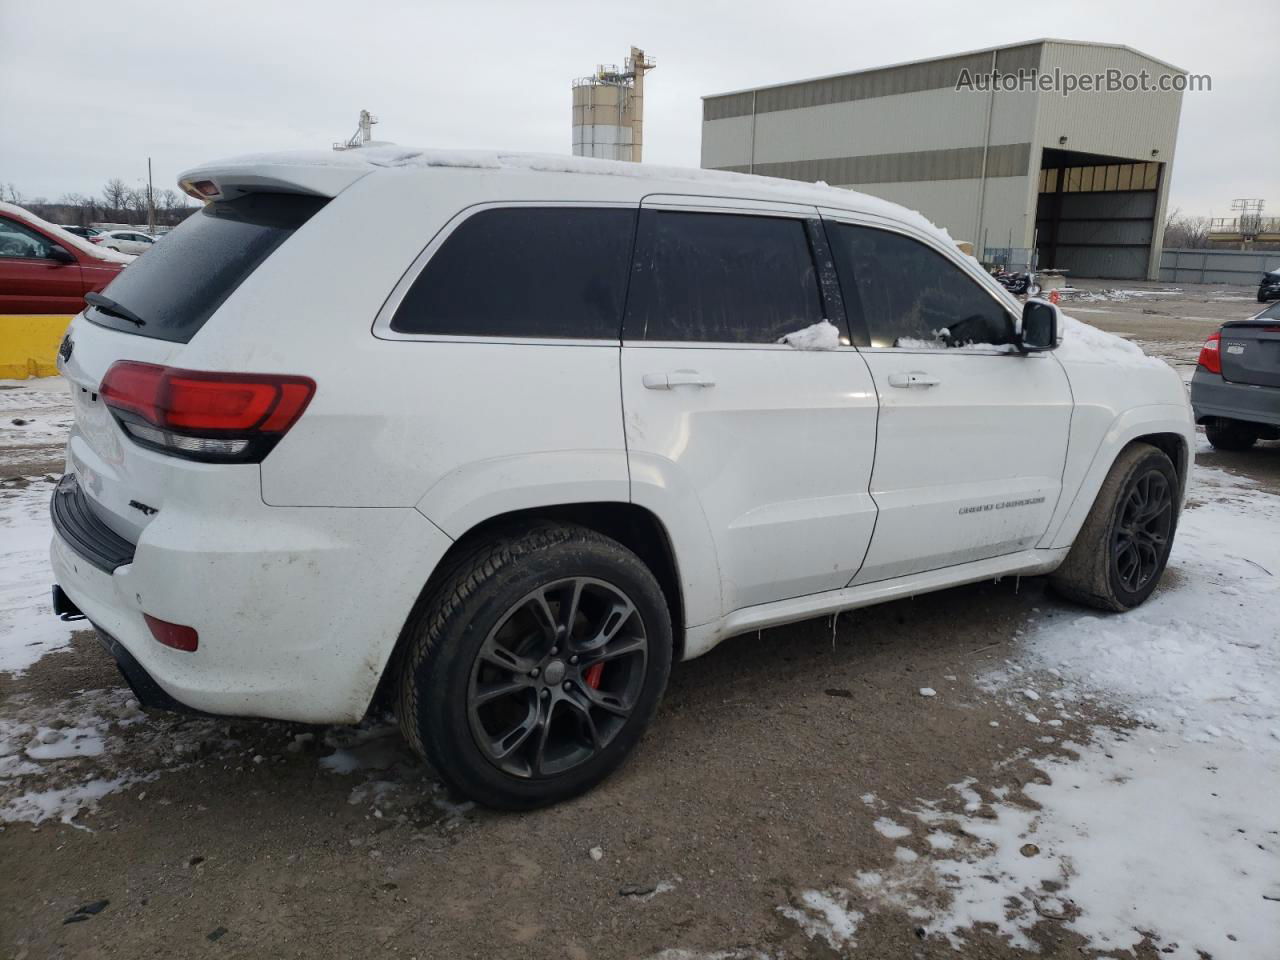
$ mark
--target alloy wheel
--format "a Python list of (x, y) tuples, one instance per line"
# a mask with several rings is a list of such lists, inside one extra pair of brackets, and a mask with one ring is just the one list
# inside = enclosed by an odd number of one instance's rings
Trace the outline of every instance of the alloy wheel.
[(1148, 584), (1160, 570), (1169, 541), (1173, 520), (1173, 497), (1168, 479), (1161, 471), (1152, 469), (1133, 480), (1121, 504), (1119, 517), (1115, 529), (1112, 556), (1114, 570), (1124, 590), (1135, 593)]
[(552, 778), (587, 763), (609, 744), (626, 723), (638, 701), (644, 684), (648, 654), (648, 637), (635, 603), (620, 589), (600, 579), (581, 577), (553, 581), (531, 592), (507, 609), (486, 637), (475, 658), (468, 687), (466, 707), (472, 735), (486, 758), (505, 773), (522, 778)]

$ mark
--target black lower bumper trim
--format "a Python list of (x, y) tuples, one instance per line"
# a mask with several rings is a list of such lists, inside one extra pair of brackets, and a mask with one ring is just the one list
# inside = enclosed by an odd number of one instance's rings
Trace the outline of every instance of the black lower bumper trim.
[(97, 518), (74, 473), (62, 477), (53, 494), (50, 509), (53, 526), (62, 539), (80, 556), (91, 564), (107, 573), (133, 561), (136, 546), (125, 539)]
[(99, 628), (95, 627), (99, 641), (115, 661), (119, 670), (141, 705), (145, 707), (200, 716), (210, 716), (203, 712), (187, 706), (174, 698), (165, 691), (160, 686), (124, 646), (119, 641)]

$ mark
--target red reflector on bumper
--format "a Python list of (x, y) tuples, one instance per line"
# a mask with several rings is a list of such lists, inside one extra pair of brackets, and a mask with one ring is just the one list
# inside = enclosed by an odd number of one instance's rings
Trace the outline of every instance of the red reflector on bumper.
[(194, 628), (175, 624), (144, 614), (144, 618), (155, 639), (163, 645), (186, 652), (195, 652), (198, 647), (198, 634)]

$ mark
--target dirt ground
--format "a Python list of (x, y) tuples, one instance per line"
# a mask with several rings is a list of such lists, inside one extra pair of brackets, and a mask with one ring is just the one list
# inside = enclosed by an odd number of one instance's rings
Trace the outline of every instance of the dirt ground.
[[(155, 775), (107, 797), (71, 824), (11, 822), (0, 828), (0, 958), (269, 957), (567, 958), (821, 957), (838, 955), (778, 911), (799, 892), (889, 864), (898, 845), (924, 844), (920, 837), (891, 841), (871, 827), (880, 810), (948, 796), (948, 786), (972, 775), (1012, 793), (1043, 774), (1031, 761), (1113, 718), (1081, 712), (1052, 738), (1016, 719), (1017, 710), (985, 692), (979, 678), (1012, 657), (1017, 633), (1032, 616), (1073, 616), (1073, 609), (1046, 594), (1043, 580), (1005, 580), (925, 596), (731, 640), (702, 659), (677, 667), (656, 724), (628, 765), (597, 791), (552, 809), (523, 815), (497, 814), (457, 803), (407, 752), (392, 728), (371, 723), (359, 731), (312, 729), (290, 724), (156, 715), (134, 722), (122, 682), (88, 632), (17, 677), (0, 673), (0, 715), (38, 716), (91, 690), (123, 718), (112, 739), (121, 765)], [(1185, 366), (1217, 323), (1255, 311), (1249, 289), (1183, 287), (1181, 295), (1069, 300), (1065, 310)], [(906, 914), (886, 911), (864, 921), (855, 955), (916, 960), (954, 955), (952, 946)], [(1249, 454), (1218, 455), (1201, 442), (1197, 458), (1280, 491), (1280, 443), (1263, 444)], [(54, 448), (0, 448), (0, 478), (56, 476), (62, 466)], [(1098, 956), (1056, 919), (1045, 919), (1034, 932), (1044, 958)], [(991, 935), (976, 930), (961, 955), (980, 958), (1024, 955)], [(360, 768), (343, 774), (322, 762), (338, 746), (361, 758)], [(110, 901), (83, 921), (66, 922), (78, 907)], [(1089, 284), (1083, 296), (1102, 295), (1103, 284)], [(1124, 290), (1163, 289), (1160, 285), (1126, 284)]]

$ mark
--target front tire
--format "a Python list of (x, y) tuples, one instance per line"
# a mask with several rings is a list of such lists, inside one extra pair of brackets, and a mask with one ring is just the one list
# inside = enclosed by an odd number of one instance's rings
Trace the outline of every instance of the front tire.
[(669, 676), (673, 647), (671, 622), (665, 598), (653, 574), (635, 554), (617, 542), (585, 527), (565, 525), (541, 527), (491, 539), (451, 573), (413, 615), (400, 677), (399, 722), (407, 741), (458, 792), (491, 807), (520, 810), (548, 805), (585, 792), (611, 774), (630, 754), (654, 716)]
[(1050, 577), (1050, 586), (1063, 597), (1101, 610), (1126, 611), (1144, 602), (1152, 594), (1167, 564), (1178, 519), (1180, 483), (1173, 465), (1166, 453), (1140, 441), (1124, 449), (1114, 463), (1065, 561)]
[(1259, 438), (1259, 432), (1248, 424), (1226, 418), (1214, 418), (1205, 423), (1207, 439), (1216, 450), (1236, 452), (1245, 451), (1253, 447)]

